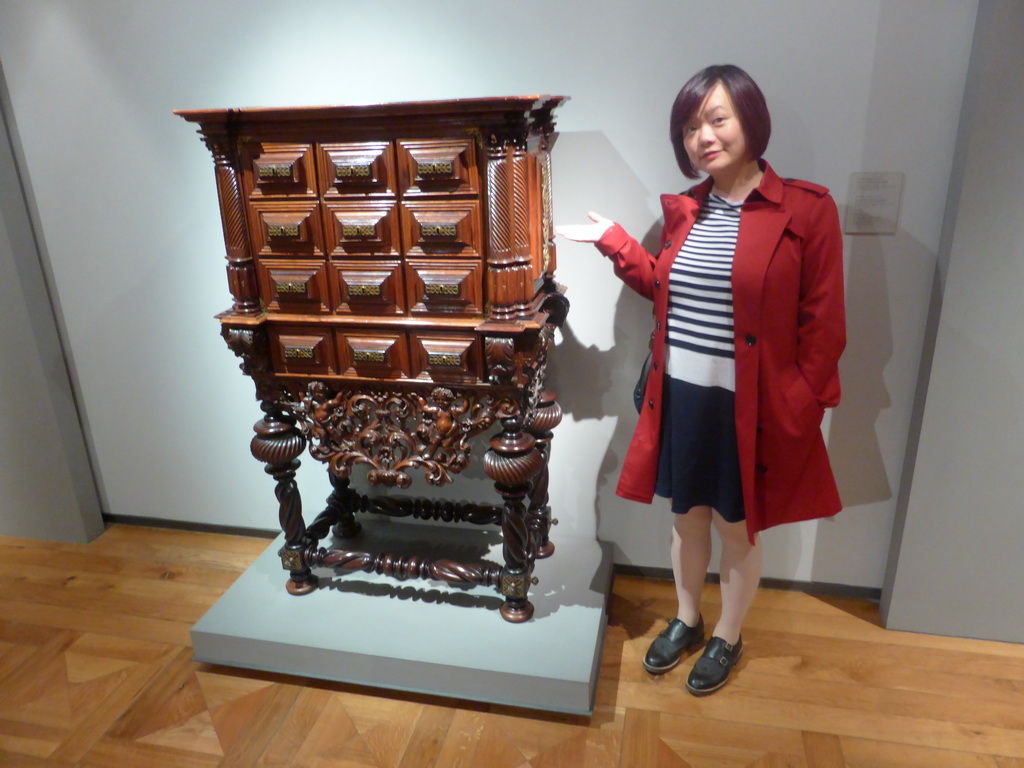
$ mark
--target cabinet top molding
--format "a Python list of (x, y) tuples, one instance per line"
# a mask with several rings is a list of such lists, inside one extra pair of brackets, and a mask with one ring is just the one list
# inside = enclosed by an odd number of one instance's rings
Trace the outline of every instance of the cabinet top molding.
[(570, 98), (565, 96), (539, 95), (478, 98), (352, 105), (184, 110), (175, 110), (175, 114), (190, 122), (198, 123), (206, 129), (231, 128), (241, 130), (267, 123), (283, 124), (292, 121), (302, 122), (341, 121), (421, 121), (425, 119), (446, 122), (489, 124), (525, 123), (539, 127), (551, 123), (553, 111)]

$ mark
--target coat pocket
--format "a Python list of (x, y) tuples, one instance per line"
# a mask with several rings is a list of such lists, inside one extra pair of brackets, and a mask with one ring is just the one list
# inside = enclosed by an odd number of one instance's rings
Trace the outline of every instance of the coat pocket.
[(808, 479), (807, 468), (817, 452), (824, 448), (820, 427), (824, 412), (809, 385), (795, 366), (780, 373), (771, 397), (762, 402), (760, 425), (755, 451), (755, 466), (757, 489), (764, 508), (781, 512), (789, 508), (794, 498), (798, 497)]
[(819, 430), (824, 414), (824, 410), (810, 386), (795, 365), (786, 375), (784, 391), (785, 413), (778, 414), (779, 425), (789, 434), (795, 437), (804, 436)]

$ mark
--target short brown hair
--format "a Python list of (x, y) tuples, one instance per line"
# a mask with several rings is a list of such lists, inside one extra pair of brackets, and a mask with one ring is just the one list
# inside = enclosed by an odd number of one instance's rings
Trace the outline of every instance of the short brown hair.
[(682, 87), (673, 104), (670, 119), (670, 137), (680, 169), (687, 178), (695, 179), (700, 176), (690, 161), (685, 148), (683, 128), (685, 124), (696, 112), (708, 94), (720, 82), (730, 96), (742, 129), (748, 150), (756, 161), (761, 158), (767, 147), (771, 131), (771, 119), (763, 94), (753, 79), (742, 69), (733, 64), (709, 66), (697, 73)]

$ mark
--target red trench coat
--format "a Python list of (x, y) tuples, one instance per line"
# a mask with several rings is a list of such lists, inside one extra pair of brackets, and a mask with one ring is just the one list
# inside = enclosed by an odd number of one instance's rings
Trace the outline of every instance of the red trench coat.
[[(830, 516), (842, 509), (820, 428), (825, 408), (839, 404), (838, 361), (846, 343), (841, 234), (836, 206), (825, 188), (807, 182), (780, 179), (765, 162), (763, 181), (743, 206), (732, 271), (735, 353), (735, 418), (741, 478), (748, 534), (752, 543), (757, 532), (779, 524)], [(616, 494), (642, 503), (652, 502), (658, 464), (669, 279), (669, 271), (713, 182), (710, 178), (682, 195), (662, 195), (664, 224), (661, 253), (654, 257), (617, 225), (609, 229), (596, 246), (613, 261), (615, 272), (628, 286), (654, 302), (655, 325), (651, 369), (640, 417), (621, 471)]]

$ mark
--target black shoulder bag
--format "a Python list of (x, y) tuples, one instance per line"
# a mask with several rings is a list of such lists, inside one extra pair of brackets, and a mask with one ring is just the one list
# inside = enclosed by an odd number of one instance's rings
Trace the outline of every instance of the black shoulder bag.
[(633, 391), (633, 401), (638, 414), (641, 412), (651, 364), (654, 333), (653, 330), (649, 342), (649, 351), (642, 365), (640, 375)]

